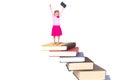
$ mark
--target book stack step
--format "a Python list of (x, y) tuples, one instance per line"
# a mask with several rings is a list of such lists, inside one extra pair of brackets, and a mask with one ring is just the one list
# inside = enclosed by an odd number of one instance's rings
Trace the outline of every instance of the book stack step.
[(81, 70), (73, 71), (73, 73), (78, 79), (79, 80), (105, 80), (105, 77), (106, 73), (105, 69), (104, 69), (99, 66), (95, 64), (94, 63), (94, 67), (93, 70)]
[(93, 70), (93, 66), (94, 62), (87, 57), (85, 57), (85, 62), (68, 62), (66, 65), (66, 66), (69, 71), (82, 70)]
[(54, 43), (50, 42), (52, 43), (43, 44), (42, 47), (42, 49), (40, 50), (45, 51), (49, 51), (48, 54), (51, 57), (59, 57), (59, 58), (60, 63), (66, 63), (66, 68), (67, 66), (68, 71), (72, 72), (77, 79), (80, 80), (108, 80), (108, 78), (106, 78), (106, 70), (99, 66), (93, 61), (89, 58), (85, 56), (84, 57), (84, 53), (79, 51), (79, 47), (76, 46), (76, 42), (61, 42), (58, 44)]
[(74, 42), (61, 42), (58, 44), (54, 43), (50, 42), (52, 43), (43, 44), (42, 47), (41, 51), (42, 50), (68, 50), (75, 47), (76, 45), (76, 43)]
[(85, 58), (83, 52), (77, 52), (77, 55), (75, 56), (60, 56), (60, 62), (84, 62), (85, 60)]
[(50, 50), (49, 56), (55, 57), (56, 55), (56, 57), (61, 56), (76, 56), (78, 51), (79, 51), (79, 48), (77, 47), (73, 48), (72, 48), (68, 50)]

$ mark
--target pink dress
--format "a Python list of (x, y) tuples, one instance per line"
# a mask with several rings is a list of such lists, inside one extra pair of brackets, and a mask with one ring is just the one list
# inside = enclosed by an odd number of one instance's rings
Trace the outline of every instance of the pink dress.
[(51, 35), (54, 36), (61, 36), (62, 35), (62, 31), (60, 25), (60, 17), (62, 12), (63, 12), (64, 8), (62, 8), (62, 10), (60, 14), (60, 16), (56, 17), (55, 15), (54, 17), (54, 14), (51, 8), (50, 9), (52, 14), (53, 20), (53, 25)]

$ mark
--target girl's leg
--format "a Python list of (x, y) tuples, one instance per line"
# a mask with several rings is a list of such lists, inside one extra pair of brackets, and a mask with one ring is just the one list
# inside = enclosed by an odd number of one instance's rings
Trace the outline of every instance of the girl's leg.
[(55, 43), (56, 43), (55, 40), (55, 36), (53, 36), (54, 42)]
[(58, 45), (60, 41), (60, 36), (58, 36)]

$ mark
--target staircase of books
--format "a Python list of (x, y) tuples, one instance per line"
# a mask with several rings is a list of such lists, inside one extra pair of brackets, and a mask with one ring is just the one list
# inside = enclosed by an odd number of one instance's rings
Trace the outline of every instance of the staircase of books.
[(79, 51), (79, 47), (76, 46), (76, 42), (61, 42), (60, 44), (50, 43), (42, 45), (42, 50), (45, 50), (49, 51), (49, 56), (54, 57), (60, 57), (60, 62), (62, 62), (66, 63), (66, 66), (68, 70), (69, 71), (73, 72), (73, 75), (79, 80), (110, 80), (109, 76), (107, 75), (106, 74), (106, 70), (101, 67), (95, 63), (89, 58), (85, 56), (84, 56), (83, 52), (81, 52)]

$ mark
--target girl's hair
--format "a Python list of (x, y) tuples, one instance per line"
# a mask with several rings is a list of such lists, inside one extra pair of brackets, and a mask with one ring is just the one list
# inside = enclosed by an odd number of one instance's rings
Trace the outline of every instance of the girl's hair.
[(54, 15), (57, 11), (59, 15), (59, 10), (55, 10), (54, 13)]

